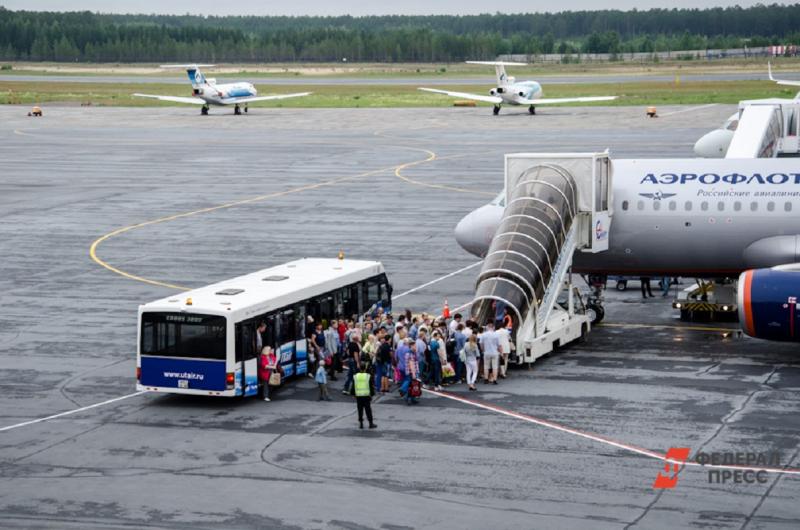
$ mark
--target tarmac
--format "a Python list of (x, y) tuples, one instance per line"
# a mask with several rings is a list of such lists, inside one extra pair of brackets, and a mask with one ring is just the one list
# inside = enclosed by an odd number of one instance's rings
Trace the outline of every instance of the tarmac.
[[(642, 299), (635, 281), (626, 292), (607, 291), (606, 320), (583, 343), (566, 347), (473, 394), (459, 384), (410, 408), (394, 395), (379, 398), (374, 406), (378, 430), (358, 431), (354, 403), (332, 383), (334, 403), (318, 403), (311, 379), (291, 381), (270, 402), (135, 393), (136, 306), (188, 287), (196, 287), (304, 256), (336, 256), (382, 260), (395, 289), (395, 310), (440, 311), (446, 297), (453, 308), (471, 300), (478, 260), (457, 247), (451, 231), (461, 216), (491, 199), (502, 189), (504, 152), (611, 151), (613, 157), (690, 157), (693, 141), (728, 118), (735, 106), (659, 107), (660, 119), (647, 119), (640, 107), (544, 108), (531, 117), (524, 108), (506, 108), (496, 117), (489, 107), (425, 109), (253, 109), (243, 117), (221, 108), (202, 118), (196, 108), (85, 108), (47, 106), (44, 118), (26, 118), (26, 107), (0, 106), (0, 248), (3, 257), (0, 290), (0, 511), (7, 528), (383, 528), (797, 528), (800, 519), (798, 461), (800, 373), (796, 346), (738, 337), (734, 324), (693, 324), (679, 321), (666, 298)], [(709, 482), (709, 468), (687, 464), (673, 490), (652, 488), (665, 463), (659, 458), (671, 447), (689, 447), (692, 453), (770, 453), (780, 457), (764, 483)]]

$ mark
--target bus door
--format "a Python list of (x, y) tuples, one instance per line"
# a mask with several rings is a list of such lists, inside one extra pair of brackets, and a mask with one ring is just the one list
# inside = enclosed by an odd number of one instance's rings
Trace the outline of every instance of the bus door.
[(285, 377), (290, 377), (296, 374), (295, 364), (296, 322), (296, 316), (293, 309), (288, 309), (280, 312), (279, 319), (277, 348), (281, 366)]
[(258, 331), (255, 323), (241, 323), (236, 325), (235, 382), (235, 394), (241, 396), (253, 395), (257, 393), (258, 389), (257, 356), (257, 337)]
[(295, 306), (296, 333), (295, 334), (295, 349), (296, 371), (297, 375), (304, 375), (308, 373), (308, 347), (306, 339), (306, 309), (304, 305), (300, 304)]

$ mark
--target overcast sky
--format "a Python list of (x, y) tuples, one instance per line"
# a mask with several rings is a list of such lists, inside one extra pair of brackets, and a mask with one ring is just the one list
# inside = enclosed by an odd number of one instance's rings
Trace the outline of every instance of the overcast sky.
[[(378, 14), (472, 14), (501, 12), (506, 13), (597, 9), (600, 5), (594, 0), (531, 1), (522, 3), (509, 1), (505, 2), (492, 2), (484, 0), (316, 0), (238, 0), (234, 2), (215, 0), (0, 0), (0, 6), (15, 10), (80, 11), (84, 10), (119, 13), (202, 14), (227, 15), (335, 15), (348, 14), (356, 16)], [(602, 9), (643, 9), (666, 6), (664, 0), (616, 0), (601, 4)], [(692, 0), (672, 0), (667, 7), (702, 7), (739, 5), (744, 6), (755, 5), (756, 1)]]

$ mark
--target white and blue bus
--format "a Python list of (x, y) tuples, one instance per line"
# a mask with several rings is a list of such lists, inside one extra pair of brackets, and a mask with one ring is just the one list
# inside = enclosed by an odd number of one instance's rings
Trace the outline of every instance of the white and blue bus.
[(286, 378), (307, 373), (307, 316), (313, 316), (317, 324), (323, 319), (360, 316), (378, 305), (388, 311), (391, 306), (391, 288), (381, 262), (343, 259), (306, 258), (186, 292), (139, 306), (137, 361), (137, 389), (159, 392), (222, 396), (255, 396), (258, 391), (257, 361), (258, 325), (263, 322), (267, 328), (261, 335), (261, 345), (275, 348)]

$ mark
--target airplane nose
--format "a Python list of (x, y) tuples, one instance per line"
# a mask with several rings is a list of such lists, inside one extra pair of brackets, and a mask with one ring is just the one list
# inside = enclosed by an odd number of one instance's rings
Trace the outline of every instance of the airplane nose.
[(708, 133), (699, 139), (695, 144), (693, 149), (697, 156), (705, 158), (725, 158), (726, 154), (734, 135), (734, 132), (726, 129), (718, 129)]
[(462, 248), (468, 252), (479, 257), (485, 256), (498, 225), (499, 219), (504, 208), (489, 204), (477, 209), (464, 216), (457, 224), (454, 230), (455, 239)]
[(471, 212), (463, 217), (457, 224), (454, 230), (454, 235), (457, 242), (463, 249), (472, 254), (475, 254), (475, 243), (473, 235), (474, 231), (472, 227), (474, 223), (473, 218), (475, 212)]

